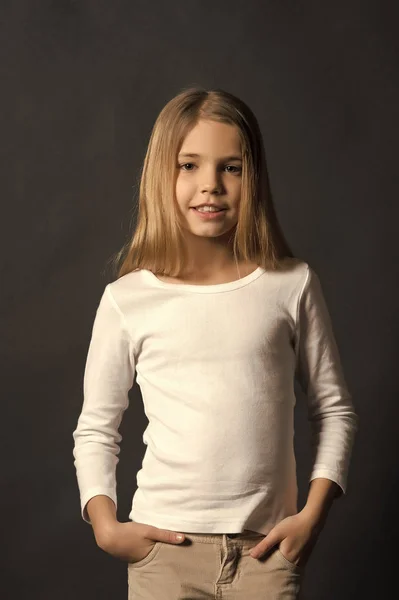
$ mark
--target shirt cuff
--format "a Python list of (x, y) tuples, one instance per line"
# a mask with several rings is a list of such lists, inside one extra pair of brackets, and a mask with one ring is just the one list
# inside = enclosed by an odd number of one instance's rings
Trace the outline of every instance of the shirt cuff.
[(85, 493), (81, 495), (81, 515), (84, 521), (90, 524), (92, 524), (88, 514), (86, 506), (90, 499), (98, 495), (104, 495), (109, 497), (114, 503), (117, 510), (117, 498), (114, 490), (106, 488), (102, 488), (93, 488), (89, 490)]
[(309, 478), (309, 482), (316, 478), (325, 478), (330, 480), (336, 483), (342, 490), (343, 494), (347, 494), (347, 478), (343, 474), (328, 468), (318, 467), (313, 470)]

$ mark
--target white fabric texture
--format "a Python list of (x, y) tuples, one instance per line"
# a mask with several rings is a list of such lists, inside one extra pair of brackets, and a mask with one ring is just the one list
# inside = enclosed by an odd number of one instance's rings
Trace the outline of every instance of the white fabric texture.
[(129, 403), (128, 393), (135, 379), (140, 389), (148, 424), (143, 435), (146, 449), (141, 467), (136, 476), (137, 488), (133, 496), (130, 520), (176, 531), (199, 533), (233, 533), (248, 529), (266, 534), (281, 520), (298, 512), (296, 463), (294, 451), (294, 378), (306, 393), (313, 461), (309, 480), (324, 477), (336, 482), (346, 494), (348, 470), (358, 419), (344, 376), (338, 349), (319, 278), (309, 264), (298, 258), (289, 258), (283, 271), (268, 271), (261, 267), (241, 279), (223, 284), (203, 285), (163, 282), (147, 269), (136, 270), (106, 285), (96, 312), (85, 366), (82, 409), (74, 433), (74, 457), (80, 496), (82, 518), (90, 524), (85, 504), (96, 494), (108, 495), (117, 507), (116, 474), (121, 437), (118, 426)]

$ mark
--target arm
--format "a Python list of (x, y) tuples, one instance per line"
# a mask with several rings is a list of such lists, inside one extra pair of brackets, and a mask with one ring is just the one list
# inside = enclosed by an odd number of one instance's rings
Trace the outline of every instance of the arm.
[[(125, 410), (128, 406), (128, 392), (132, 386), (135, 369), (134, 355), (132, 341), (127, 330), (124, 317), (115, 301), (108, 284), (105, 289), (96, 312), (84, 375), (83, 393), (84, 397), (82, 410), (73, 437), (75, 442), (73, 452), (80, 496), (82, 518), (96, 528), (100, 522), (107, 522), (113, 514), (112, 503), (117, 508), (116, 483), (116, 466), (119, 460), (118, 456), (120, 449), (119, 444), (122, 438), (118, 430)], [(95, 497), (95, 501), (90, 502), (90, 515), (88, 511), (88, 502)]]
[(86, 506), (87, 513), (89, 520), (92, 525), (97, 543), (101, 546), (106, 538), (108, 533), (112, 528), (112, 527), (117, 521), (116, 506), (113, 500), (109, 496), (103, 495), (97, 495), (89, 500)]
[(302, 511), (302, 513), (307, 515), (309, 519), (315, 526), (318, 530), (323, 527), (331, 507), (335, 498), (339, 497), (342, 493), (342, 489), (334, 482), (325, 478), (315, 478), (310, 483), (307, 501)]
[(311, 429), (311, 440), (313, 461), (308, 498), (304, 511), (316, 520), (324, 521), (332, 504), (333, 500), (346, 492), (347, 477), (351, 453), (358, 422), (351, 397), (346, 384), (330, 317), (319, 279), (314, 271), (309, 267), (298, 302), (297, 317), (297, 333), (296, 342), (297, 364), (296, 374), (300, 384), (307, 397), (309, 418)]

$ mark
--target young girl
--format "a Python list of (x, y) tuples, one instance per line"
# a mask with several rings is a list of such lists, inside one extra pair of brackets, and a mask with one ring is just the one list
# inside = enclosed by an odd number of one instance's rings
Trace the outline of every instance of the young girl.
[[(84, 376), (84, 402), (74, 435), (74, 453), (83, 519), (92, 525), (98, 547), (127, 562), (130, 600), (166, 600), (216, 598), (243, 600), (266, 598), (298, 599), (307, 560), (323, 526), (333, 499), (346, 491), (348, 468), (358, 420), (346, 385), (329, 314), (317, 274), (307, 262), (293, 256), (278, 223), (270, 190), (262, 138), (257, 120), (246, 104), (225, 91), (190, 88), (177, 95), (163, 108), (153, 128), (140, 183), (138, 219), (133, 239), (118, 256), (117, 279), (105, 287), (95, 316)], [(147, 446), (127, 523), (117, 521), (116, 470), (121, 437), (118, 431), (135, 375), (141, 391), (148, 425), (142, 438)], [(298, 512), (294, 432), (294, 378), (298, 380), (307, 397), (314, 460), (306, 505)]]

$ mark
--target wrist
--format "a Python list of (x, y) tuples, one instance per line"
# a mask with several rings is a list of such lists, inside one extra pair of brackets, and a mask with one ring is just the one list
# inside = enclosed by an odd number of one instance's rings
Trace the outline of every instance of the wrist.
[(338, 485), (334, 482), (325, 478), (315, 478), (310, 484), (307, 500), (303, 510), (304, 515), (313, 523), (317, 526), (325, 521), (336, 496)]
[(97, 495), (90, 499), (86, 507), (92, 526), (96, 540), (99, 545), (110, 536), (115, 528), (115, 525), (118, 523), (116, 511), (116, 505), (110, 497), (105, 495)]
[(328, 515), (329, 507), (328, 505), (320, 505), (307, 503), (303, 508), (301, 512), (302, 516), (306, 519), (311, 529), (316, 532), (320, 532), (324, 526)]
[(94, 535), (98, 546), (104, 549), (106, 549), (109, 544), (111, 544), (117, 527), (120, 523), (115, 519), (111, 519), (96, 523), (93, 528)]

